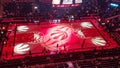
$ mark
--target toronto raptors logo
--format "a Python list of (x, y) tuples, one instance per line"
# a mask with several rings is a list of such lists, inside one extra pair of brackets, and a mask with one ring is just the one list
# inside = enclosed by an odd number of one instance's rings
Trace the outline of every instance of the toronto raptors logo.
[(106, 41), (101, 37), (95, 37), (93, 38), (92, 39), (92, 43), (96, 45), (97, 46), (105, 46), (106, 45)]
[(44, 40), (43, 44), (45, 44), (43, 46), (48, 49), (54, 51), (62, 48), (65, 43), (69, 41), (71, 33), (72, 33), (72, 29), (68, 26), (62, 25), (60, 26), (56, 26), (52, 28), (48, 29), (48, 31), (47, 35), (43, 36), (45, 37)]
[(14, 52), (18, 54), (24, 54), (30, 50), (29, 44), (25, 43), (19, 43), (21, 44), (17, 44), (14, 48)]
[(34, 32), (34, 43), (38, 43), (43, 42), (44, 36), (44, 34), (40, 32)]

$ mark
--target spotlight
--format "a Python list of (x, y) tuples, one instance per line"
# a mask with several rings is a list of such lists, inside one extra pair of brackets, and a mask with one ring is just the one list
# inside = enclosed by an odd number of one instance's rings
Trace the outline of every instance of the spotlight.
[(101, 20), (99, 17), (98, 21), (100, 22)]
[(7, 27), (2, 27), (2, 30), (5, 30), (6, 28)]
[(40, 21), (38, 20), (34, 20), (35, 25), (36, 24), (40, 24)]
[(39, 23), (39, 20), (34, 20), (34, 23)]
[(108, 23), (111, 21), (107, 20), (107, 24)]
[(34, 9), (38, 9), (38, 7), (36, 6), (34, 6)]
[(2, 34), (5, 32), (1, 31), (1, 35)]
[(115, 3), (110, 3), (110, 6), (115, 7), (119, 7), (119, 4)]
[(7, 41), (2, 42), (4, 43), (5, 46), (7, 43)]

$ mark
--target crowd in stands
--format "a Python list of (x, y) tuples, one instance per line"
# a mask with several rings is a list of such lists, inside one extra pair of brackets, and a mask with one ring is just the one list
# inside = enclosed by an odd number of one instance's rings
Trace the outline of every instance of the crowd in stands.
[[(97, 2), (93, 2), (95, 0), (87, 0), (79, 6), (71, 7), (52, 7), (52, 4), (47, 4), (40, 2), (36, 3), (28, 2), (17, 2), (13, 1), (13, 2), (6, 3), (3, 5), (4, 9), (3, 16), (4, 18), (19, 17), (24, 17), (28, 19), (39, 19), (44, 21), (52, 19), (62, 19), (66, 20), (70, 17), (74, 16), (75, 19), (80, 19), (80, 17), (92, 15), (90, 14), (99, 15), (102, 20), (98, 22), (100, 23), (104, 23), (103, 27), (104, 27), (106, 31), (110, 34), (110, 36), (120, 44), (120, 11), (120, 7), (116, 8), (108, 6), (107, 7), (108, 3), (109, 2), (105, 2), (103, 6), (102, 4), (101, 6), (102, 1), (106, 1), (104, 0), (98, 0), (98, 3)], [(89, 53), (86, 58), (91, 56), (93, 59), (85, 61), (75, 61), (70, 63), (73, 64), (73, 68), (116, 68), (120, 66), (120, 61), (119, 63), (120, 57), (113, 57), (110, 51), (110, 56), (112, 56), (112, 58), (110, 57), (104, 58), (100, 58), (96, 59), (96, 56), (92, 55)], [(50, 65), (46, 65), (42, 67), (42, 65), (37, 65), (25, 67), (19, 66), (16, 67), (19, 68), (33, 68), (31, 67), (38, 68), (70, 68), (69, 65), (64, 62), (65, 63), (61, 63)], [(6, 30), (1, 30), (4, 29), (4, 25), (1, 25), (0, 23), (0, 45), (2, 45), (5, 43), (2, 41), (9, 39), (6, 36)], [(106, 51), (98, 55), (101, 57), (103, 57), (103, 55)], [(73, 57), (77, 58), (76, 57), (80, 58), (81, 56), (78, 57), (78, 55)], [(116, 55), (118, 54), (114, 53), (112, 54), (116, 54)], [(59, 57), (57, 60), (60, 59)], [(15, 64), (16, 62), (12, 63)], [(99, 1), (100, 1), (101, 1), (100, 4)], [(43, 62), (42, 59), (41, 62)], [(1, 52), (1, 48), (0, 50)], [(116, 50), (115, 52), (117, 52)], [(118, 52), (120, 52), (119, 50)], [(51, 60), (50, 62), (52, 62)], [(19, 63), (18, 61), (17, 63)], [(36, 7), (38, 8), (35, 8)], [(117, 15), (119, 16), (116, 16)], [(114, 16), (116, 17), (113, 17)], [(21, 60), (20, 61), (21, 63)], [(7, 65), (7, 62), (6, 63)]]
[(6, 3), (3, 6), (4, 10), (3, 15), (3, 17), (7, 18), (14, 17), (24, 17), (28, 19), (26, 20), (33, 20), (33, 19), (42, 21), (46, 21), (50, 20), (59, 19), (68, 20), (69, 18), (80, 19), (80, 17), (87, 16), (88, 16), (92, 14), (100, 16), (100, 17), (105, 24), (104, 26), (107, 31), (110, 32), (116, 31), (120, 33), (120, 28), (119, 30), (120, 24), (119, 25), (120, 21), (120, 16), (110, 19), (107, 19), (107, 18), (118, 15), (120, 14), (120, 7), (111, 7), (109, 4), (110, 1), (111, 3), (111, 0), (94, 0), (88, 1), (90, 0), (84, 0), (82, 4), (81, 2), (81, 5), (72, 7), (53, 7), (52, 4), (43, 3), (38, 1), (33, 3), (34, 2), (18, 2), (14, 1)]
[(120, 58), (119, 55), (120, 51), (119, 51), (120, 49), (111, 49), (109, 50), (95, 51), (79, 53), (64, 54), (60, 54), (49, 56), (34, 57), (34, 58), (27, 56), (29, 57), (25, 57), (25, 59), (16, 59), (7, 61), (3, 61), (4, 63), (4, 65), (0, 65), (1, 68), (6, 68), (6, 66), (10, 66), (12, 68), (116, 68), (120, 67), (120, 60), (119, 62)]
[(4, 9), (2, 10), (4, 10), (3, 15), (3, 17), (10, 17), (23, 16), (21, 17), (28, 15), (32, 10), (31, 11), (32, 7), (32, 3), (28, 2), (18, 2), (12, 1), (14, 2), (5, 3), (3, 6)]
[[(76, 19), (77, 18), (80, 16), (85, 16), (91, 14), (98, 14), (99, 12), (99, 7), (97, 3), (91, 2), (86, 0), (86, 1), (79, 6), (71, 7), (53, 7), (52, 4), (47, 4), (40, 2), (36, 3), (26, 2), (15, 2), (15, 1), (7, 3), (4, 4), (4, 14), (3, 12), (4, 17), (22, 17), (31, 16), (29, 15), (37, 16), (49, 19), (52, 17), (55, 18), (63, 18), (69, 15), (74, 15)], [(37, 7), (36, 9), (33, 7)]]

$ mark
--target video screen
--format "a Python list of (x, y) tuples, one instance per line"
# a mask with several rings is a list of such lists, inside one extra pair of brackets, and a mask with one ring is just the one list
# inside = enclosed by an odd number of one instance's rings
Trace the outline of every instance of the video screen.
[(82, 0), (53, 0), (52, 3), (53, 4), (75, 4), (82, 3)]
[(60, 4), (61, 0), (52, 0), (52, 4)]
[(61, 4), (73, 4), (73, 0), (63, 0), (63, 3)]
[(82, 3), (82, 0), (75, 0), (75, 3)]

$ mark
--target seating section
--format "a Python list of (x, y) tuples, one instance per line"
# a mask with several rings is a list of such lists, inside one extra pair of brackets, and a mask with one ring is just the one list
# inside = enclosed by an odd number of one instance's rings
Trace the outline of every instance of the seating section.
[(120, 45), (120, 34), (117, 32), (112, 32), (111, 35), (114, 40)]

